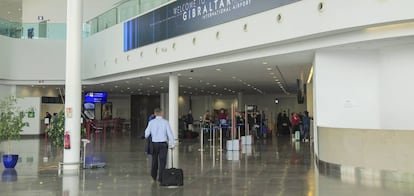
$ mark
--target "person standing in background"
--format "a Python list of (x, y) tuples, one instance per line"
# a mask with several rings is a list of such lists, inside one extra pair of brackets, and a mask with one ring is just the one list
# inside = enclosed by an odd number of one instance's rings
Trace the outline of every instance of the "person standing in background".
[(189, 111), (186, 118), (187, 127), (189, 131), (193, 131), (193, 124), (194, 120), (193, 117), (192, 112), (190, 109)]
[(153, 149), (152, 154), (151, 175), (154, 181), (156, 181), (158, 175), (158, 181), (161, 182), (162, 180), (162, 173), (166, 166), (167, 157), (168, 149), (169, 148), (173, 150), (175, 146), (173, 133), (170, 126), (168, 121), (163, 118), (163, 112), (159, 107), (154, 110), (155, 117), (156, 116), (153, 120), (149, 121), (147, 128), (145, 130), (145, 138), (152, 137), (152, 141)]

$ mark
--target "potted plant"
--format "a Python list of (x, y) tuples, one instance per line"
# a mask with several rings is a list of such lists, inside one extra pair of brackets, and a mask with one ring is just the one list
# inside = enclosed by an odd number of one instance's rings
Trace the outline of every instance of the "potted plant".
[(51, 119), (47, 133), (49, 138), (53, 145), (53, 146), (62, 147), (63, 147), (64, 134), (65, 124), (65, 115), (63, 111), (61, 111), (58, 113), (53, 115)]
[(7, 150), (7, 154), (2, 155), (3, 163), (6, 168), (14, 168), (17, 163), (18, 158), (18, 154), (10, 154), (11, 150), (11, 145), (10, 140), (20, 139), (20, 133), (24, 127), (29, 126), (28, 122), (24, 122), (23, 120), (25, 116), (25, 112), (17, 107), (17, 101), (15, 97), (7, 97), (0, 101), (0, 140), (8, 140)]

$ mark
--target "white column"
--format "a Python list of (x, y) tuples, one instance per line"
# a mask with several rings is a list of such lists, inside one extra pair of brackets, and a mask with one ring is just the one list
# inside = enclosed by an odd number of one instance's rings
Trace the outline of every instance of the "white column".
[(174, 136), (177, 140), (178, 138), (178, 99), (179, 91), (178, 76), (173, 74), (170, 74), (169, 79), (169, 104), (169, 122), (173, 131)]
[[(70, 149), (64, 149), (63, 160), (64, 163), (80, 163), (80, 127), (81, 105), (81, 53), (82, 31), (82, 0), (67, 0), (67, 28), (66, 51), (66, 62), (65, 95), (65, 132), (67, 131), (70, 135)], [(63, 170), (75, 170), (79, 169), (79, 165), (64, 165)]]
[(168, 102), (168, 93), (161, 93), (160, 96), (160, 107), (164, 113), (164, 117), (165, 119), (169, 119), (169, 115)]
[[(63, 175), (62, 180), (62, 195), (73, 196), (78, 196), (79, 194), (79, 176), (73, 175)], [(85, 183), (84, 181), (83, 183)]]
[[(176, 141), (176, 148), (173, 153), (174, 157), (173, 161), (174, 165), (172, 166), (177, 167), (179, 167), (179, 162), (178, 158), (179, 154), (178, 145), (178, 115), (178, 105), (179, 87), (178, 76), (174, 74), (170, 74), (169, 79), (169, 99), (168, 104), (169, 112), (169, 122), (173, 131), (174, 136)], [(168, 160), (168, 167), (171, 167), (171, 160)], [(170, 159), (170, 153), (167, 158)]]

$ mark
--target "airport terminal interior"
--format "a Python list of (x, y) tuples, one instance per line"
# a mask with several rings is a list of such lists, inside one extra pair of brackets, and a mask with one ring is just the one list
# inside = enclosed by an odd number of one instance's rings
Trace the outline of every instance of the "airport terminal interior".
[[(317, 195), (362, 195), (367, 196), (414, 195), (413, 181), (399, 181), (394, 174), (375, 173), (369, 170), (352, 172), (351, 168), (346, 170), (336, 167), (317, 168), (312, 151), (312, 143), (299, 142), (291, 141), (291, 137), (283, 136), (276, 136), (255, 140), (253, 145), (243, 145), (241, 151), (219, 151), (220, 147), (209, 142), (203, 147), (205, 151), (199, 152), (200, 146), (198, 139), (183, 139), (175, 150), (178, 155), (178, 167), (184, 169), (184, 187), (163, 187), (153, 181), (150, 175), (151, 159), (144, 152), (144, 140), (130, 136), (127, 131), (116, 135), (112, 134), (103, 139), (103, 133), (93, 134), (92, 143), (87, 150), (88, 156), (100, 157), (106, 161), (107, 166), (103, 168), (81, 169), (78, 175), (58, 175), (58, 163), (62, 158), (61, 149), (54, 148), (43, 138), (24, 138), (21, 142), (29, 155), (36, 151), (38, 156), (31, 159), (40, 161), (32, 164), (16, 165), (16, 176), (12, 177), (3, 170), (0, 190), (2, 195), (127, 195), (252, 195), (304, 195), (308, 196)], [(63, 189), (63, 183), (69, 183), (71, 188)], [(411, 175), (405, 178), (413, 179)], [(32, 149), (34, 145), (37, 149)]]
[[(111, 195), (160, 195), (164, 196), (227, 195), (327, 196), (336, 195), (386, 196), (414, 195), (414, 129), (412, 118), (414, 91), (409, 90), (413, 87), (414, 59), (414, 0), (402, 0), (155, 0), (0, 0), (0, 152), (2, 156), (0, 196), (31, 196), (62, 195), (66, 196)], [(151, 177), (151, 155), (147, 153), (144, 132), (156, 108), (161, 108), (174, 136), (176, 147), (168, 150), (166, 167), (183, 169), (183, 186), (163, 186)], [(9, 120), (14, 113), (17, 120)], [(7, 108), (8, 103), (18, 107)]]

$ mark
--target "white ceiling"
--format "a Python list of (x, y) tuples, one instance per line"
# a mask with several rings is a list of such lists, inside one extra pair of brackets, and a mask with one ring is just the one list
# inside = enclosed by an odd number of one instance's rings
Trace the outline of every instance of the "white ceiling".
[[(223, 64), (208, 67), (184, 70), (176, 73), (179, 77), (180, 91), (180, 95), (227, 95), (236, 94), (241, 91), (244, 94), (279, 94), (290, 95), (296, 93), (296, 79), (306, 82), (313, 58), (313, 52), (303, 52), (292, 54), (261, 58)], [(132, 94), (151, 95), (168, 92), (168, 74), (160, 74), (151, 76), (93, 85), (85, 85), (83, 90), (87, 92), (90, 91), (106, 91), (110, 93), (121, 94)]]

